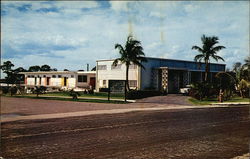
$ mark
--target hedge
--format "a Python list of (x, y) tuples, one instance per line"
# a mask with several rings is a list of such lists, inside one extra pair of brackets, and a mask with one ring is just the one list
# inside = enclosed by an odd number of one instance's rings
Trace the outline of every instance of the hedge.
[(162, 92), (158, 91), (148, 90), (131, 90), (133, 91), (129, 91), (127, 95), (127, 99), (139, 99), (149, 97), (162, 95)]

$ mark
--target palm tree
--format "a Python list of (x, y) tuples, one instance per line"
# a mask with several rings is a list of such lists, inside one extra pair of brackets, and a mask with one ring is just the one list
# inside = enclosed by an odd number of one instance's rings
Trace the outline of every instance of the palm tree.
[(244, 63), (242, 67), (245, 69), (246, 69), (250, 70), (250, 56), (248, 56), (245, 60), (244, 58), (245, 64)]
[(147, 62), (143, 49), (141, 45), (141, 42), (136, 40), (130, 35), (129, 35), (126, 42), (125, 47), (119, 44), (115, 44), (115, 49), (118, 49), (119, 51), (120, 57), (114, 60), (113, 64), (111, 65), (117, 66), (118, 62), (119, 62), (126, 65), (126, 73), (125, 90), (125, 100), (126, 102), (127, 91), (129, 90), (128, 75), (129, 69), (129, 65), (133, 64), (143, 68), (144, 70), (144, 67), (141, 62)]
[(191, 48), (196, 50), (201, 53), (197, 55), (196, 55), (194, 59), (197, 63), (197, 61), (201, 62), (203, 60), (205, 63), (205, 82), (207, 82), (208, 78), (208, 74), (210, 71), (210, 58), (212, 58), (216, 60), (216, 61), (220, 60), (224, 61), (225, 60), (221, 57), (217, 55), (217, 52), (226, 47), (222, 46), (214, 46), (218, 43), (219, 38), (215, 36), (209, 37), (207, 37), (204, 35), (201, 37), (202, 45), (203, 43), (202, 48), (198, 46), (194, 46)]

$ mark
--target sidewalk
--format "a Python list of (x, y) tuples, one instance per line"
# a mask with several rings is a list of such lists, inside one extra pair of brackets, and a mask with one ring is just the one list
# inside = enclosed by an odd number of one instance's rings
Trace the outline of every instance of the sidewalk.
[(250, 105), (250, 103), (248, 102), (224, 102), (222, 103), (211, 103), (211, 105), (220, 105), (218, 106), (225, 105)]
[[(84, 111), (73, 112), (65, 113), (44, 114), (34, 115), (19, 116), (5, 117), (1, 117), (1, 123), (6, 122), (22, 120), (28, 120), (47, 119), (62, 118), (69, 117), (86, 116), (93, 115), (108, 114), (112, 114), (125, 113), (139, 111), (149, 111), (168, 110), (192, 109), (211, 108), (218, 108), (219, 107), (217, 105), (208, 105), (204, 106), (204, 105), (202, 106), (177, 106), (179, 107), (173, 106), (164, 107), (146, 108), (136, 108), (120, 109), (102, 110)], [(221, 105), (220, 107), (229, 107), (226, 105)]]

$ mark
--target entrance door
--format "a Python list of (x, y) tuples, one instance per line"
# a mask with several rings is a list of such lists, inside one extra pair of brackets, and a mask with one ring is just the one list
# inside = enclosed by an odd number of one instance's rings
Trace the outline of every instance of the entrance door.
[(180, 79), (179, 75), (179, 71), (175, 70), (169, 70), (168, 86), (168, 92), (171, 93), (178, 93), (179, 91), (179, 85), (180, 81), (179, 77)]
[(63, 86), (67, 86), (67, 77), (64, 77), (64, 79)]
[(50, 85), (50, 77), (47, 77), (46, 80), (46, 85)]
[(91, 85), (94, 90), (95, 88), (96, 78), (95, 77), (91, 77), (90, 80), (90, 87)]

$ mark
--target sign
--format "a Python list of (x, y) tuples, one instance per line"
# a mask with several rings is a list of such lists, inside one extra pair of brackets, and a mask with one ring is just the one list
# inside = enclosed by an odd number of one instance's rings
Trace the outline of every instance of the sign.
[(125, 86), (125, 80), (109, 80), (109, 88), (110, 92), (124, 92)]

